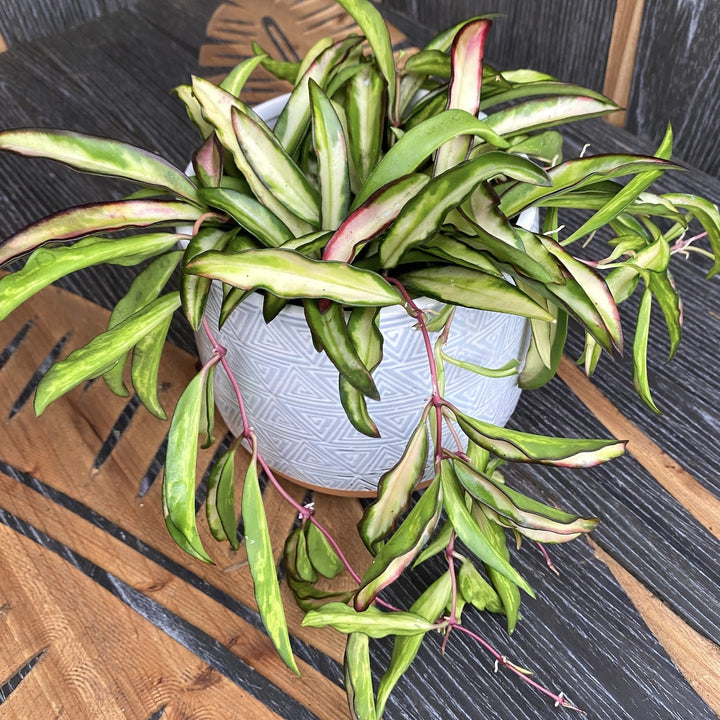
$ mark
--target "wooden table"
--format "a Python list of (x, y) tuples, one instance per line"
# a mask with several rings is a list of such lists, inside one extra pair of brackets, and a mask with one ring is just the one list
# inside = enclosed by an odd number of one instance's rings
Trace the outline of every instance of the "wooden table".
[[(214, 546), (215, 566), (198, 564), (175, 547), (162, 527), (158, 481), (167, 426), (138, 408), (137, 400), (112, 397), (99, 382), (74, 392), (35, 420), (29, 399), (50, 358), (66, 355), (105, 323), (108, 305), (126, 288), (131, 272), (108, 276), (96, 270), (69, 281), (68, 291), (54, 287), (0, 325), (0, 718), (56, 718), (238, 718), (335, 719), (348, 717), (342, 686), (342, 636), (300, 628), (301, 613), (289, 603), (291, 628), (303, 678), (295, 678), (276, 657), (255, 612), (242, 555)], [(537, 680), (565, 694), (598, 720), (707, 720), (720, 710), (720, 477), (717, 352), (720, 343), (720, 286), (717, 280), (701, 284), (703, 262), (687, 261), (675, 272), (688, 308), (684, 344), (673, 364), (652, 367), (656, 398), (668, 414), (653, 418), (627, 390), (617, 388), (605, 363), (591, 383), (568, 360), (550, 387), (524, 395), (512, 423), (530, 431), (553, 424), (558, 434), (611, 434), (630, 439), (629, 454), (617, 463), (574, 475), (547, 470), (515, 471), (513, 481), (547, 500), (603, 518), (591, 544), (583, 540), (552, 549), (559, 578), (547, 571), (541, 556), (524, 550), (516, 561), (538, 591), (538, 600), (524, 602), (522, 623), (510, 639), (496, 619), (475, 615), (465, 621), (516, 662), (535, 670)], [(222, 72), (246, 50), (247, 36), (264, 32), (261, 43), (292, 56), (322, 34), (342, 29), (343, 22), (320, 1), (141, 0), (127, 9), (34, 43), (20, 44), (0, 56), (0, 127), (44, 124), (109, 135), (153, 149), (182, 165), (196, 140), (179, 104), (168, 92), (199, 66), (208, 77)], [(501, 671), (495, 676), (491, 660), (457, 634), (442, 658), (439, 639), (430, 639), (389, 703), (385, 719), (434, 718), (533, 719), (567, 715)], [(0, 201), (3, 237), (36, 217), (73, 202), (117, 195), (125, 189), (115, 182), (82, 176), (43, 162), (0, 157)], [(163, 401), (170, 408), (195, 367), (190, 334), (177, 323), (162, 371)], [(625, 149), (631, 138), (621, 130), (597, 121), (572, 130), (567, 141), (576, 147), (592, 136), (596, 151)], [(316, 496), (317, 508), (347, 543), (361, 510), (359, 502)], [(294, 520), (293, 513), (267, 488), (276, 550)], [(720, 198), (720, 183), (713, 178), (679, 176), (662, 182)], [(421, 570), (396, 589), (393, 600), (402, 605), (433, 568)], [(373, 657), (378, 669), (388, 660), (388, 644), (376, 643)], [(251, 88), (256, 101), (272, 92), (267, 82)], [(662, 328), (657, 320), (650, 341), (662, 347)], [(218, 447), (199, 457), (201, 475)], [(571, 353), (580, 353), (580, 337), (571, 338)], [(367, 561), (356, 548), (353, 563)], [(305, 490), (290, 489), (301, 500)]]

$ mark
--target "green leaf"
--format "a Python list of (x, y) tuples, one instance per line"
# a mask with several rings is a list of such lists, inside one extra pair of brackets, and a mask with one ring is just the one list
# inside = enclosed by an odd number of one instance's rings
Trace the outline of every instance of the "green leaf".
[(220, 84), (221, 88), (238, 98), (243, 89), (247, 80), (250, 76), (257, 66), (261, 64), (266, 67), (265, 62), (269, 59), (263, 52), (262, 54), (247, 58), (236, 65), (226, 76)]
[(190, 85), (184, 84), (176, 87), (173, 91), (183, 103), (188, 117), (191, 121), (198, 129), (203, 140), (209, 137), (214, 131), (213, 126), (204, 119), (201, 107), (194, 95)]
[(359, 532), (367, 548), (374, 553), (378, 551), (378, 543), (391, 533), (399, 517), (409, 504), (412, 493), (423, 478), (428, 458), (428, 432), (426, 424), (427, 409), (423, 414), (420, 422), (410, 437), (400, 459), (392, 468), (382, 475), (378, 483), (377, 500), (367, 508), (358, 525)]
[(402, 611), (383, 612), (372, 606), (366, 610), (359, 612), (341, 602), (331, 602), (319, 609), (308, 612), (302, 622), (303, 627), (323, 627), (330, 626), (339, 631), (348, 634), (356, 632), (362, 632), (374, 638), (384, 637), (388, 635), (409, 635), (422, 634), (435, 629), (435, 625), (416, 614)]
[(584, 439), (549, 437), (522, 432), (493, 425), (453, 410), (455, 418), (463, 431), (474, 443), (490, 451), (502, 459), (513, 462), (530, 462), (563, 467), (590, 467), (610, 460), (623, 454), (627, 442), (605, 439)]
[(279, 201), (295, 215), (315, 227), (320, 226), (320, 215), (319, 194), (274, 136), (267, 134), (257, 122), (236, 108), (231, 108), (232, 123), (240, 149), (253, 172), (273, 195)]
[(647, 355), (652, 299), (652, 289), (648, 286), (644, 291), (641, 299), (633, 345), (633, 383), (640, 397), (656, 414), (662, 414), (652, 399), (649, 384), (647, 366)]
[(181, 304), (177, 293), (170, 293), (154, 301), (115, 327), (97, 336), (86, 345), (74, 351), (65, 359), (52, 366), (39, 383), (35, 397), (35, 412), (39, 416), (49, 404), (85, 381), (96, 376), (116, 360), (121, 357), (142, 338), (164, 322)]
[(310, 80), (314, 80), (320, 87), (324, 87), (333, 71), (363, 39), (356, 36), (351, 36), (336, 43), (326, 48), (312, 62), (302, 76), (298, 78), (297, 82), (275, 125), (275, 134), (289, 155), (294, 155), (298, 149), (309, 125), (311, 116), (309, 88)]
[[(183, 311), (193, 330), (197, 331), (200, 326), (210, 290), (211, 283), (209, 279), (187, 274), (183, 272), (180, 278), (180, 289)], [(222, 250), (231, 238), (236, 234), (235, 230), (229, 232), (213, 228), (201, 228), (199, 232), (191, 238), (185, 250), (183, 261), (183, 265), (201, 253), (210, 250)]]
[(344, 677), (350, 712), (353, 720), (376, 720), (376, 714), (369, 651), (369, 636), (363, 633), (352, 633), (348, 636), (344, 658)]
[(425, 75), (430, 75), (441, 78), (450, 79), (452, 72), (451, 61), (448, 54), (439, 50), (431, 49), (424, 49), (410, 56), (405, 63), (404, 69), (406, 73), (415, 73)]
[(318, 581), (318, 574), (311, 561), (308, 552), (307, 540), (302, 528), (297, 528), (293, 531), (298, 533), (296, 549), (295, 566), (297, 574), (301, 580), (312, 584)]
[(6, 317), (29, 298), (58, 279), (78, 270), (105, 262), (111, 262), (131, 255), (136, 257), (139, 262), (172, 249), (177, 243), (178, 235), (165, 233), (158, 233), (134, 236), (120, 240), (97, 237), (89, 237), (79, 241), (70, 246), (61, 246), (49, 248), (39, 248), (33, 252), (21, 269), (0, 277), (0, 321)]
[(479, 251), (462, 241), (466, 238), (461, 235), (462, 239), (443, 234), (439, 234), (423, 245), (423, 250), (450, 263), (461, 265), (468, 268), (482, 271), (501, 278), (502, 273), (493, 263), (486, 253)]
[[(563, 245), (569, 244), (591, 233), (607, 224), (638, 198), (651, 184), (663, 174), (664, 169), (639, 174), (632, 179), (601, 208), (563, 241)], [(672, 152), (673, 136), (669, 125), (665, 136), (655, 156), (669, 161)]]
[(202, 408), (202, 397), (205, 391), (210, 365), (205, 365), (201, 371), (191, 380), (181, 396), (175, 408), (168, 435), (167, 455), (163, 480), (163, 499), (167, 527), (176, 540), (178, 532), (181, 538), (180, 547), (207, 562), (212, 562), (202, 545), (197, 528), (195, 510), (197, 440)]
[(496, 591), (476, 569), (470, 560), (465, 559), (462, 563), (457, 575), (458, 589), (464, 599), (480, 611), (499, 612), (504, 612), (503, 605)]
[[(479, 108), (484, 110), (490, 107), (516, 100), (532, 97), (541, 97), (564, 96), (568, 98), (574, 96), (583, 96), (594, 99), (606, 104), (611, 102), (607, 97), (590, 89), (569, 83), (558, 81), (550, 76), (539, 73), (533, 80), (528, 76), (527, 81), (518, 82), (509, 78), (520, 77), (512, 71), (504, 71), (503, 76), (506, 80), (510, 80), (510, 87), (501, 89), (495, 92), (484, 94)], [(615, 110), (620, 109), (615, 105)]]
[(300, 62), (288, 61), (279, 61), (272, 58), (262, 48), (257, 42), (253, 41), (251, 46), (255, 55), (261, 57), (261, 63), (264, 68), (278, 79), (287, 81), (292, 84), (295, 84), (300, 66)]
[(443, 110), (408, 130), (393, 146), (376, 166), (361, 188), (352, 206), (353, 210), (361, 205), (374, 193), (387, 184), (413, 172), (429, 159), (438, 147), (456, 137), (464, 135), (475, 135), (500, 148), (507, 147), (508, 143), (487, 126), (485, 122), (460, 109)]
[(183, 172), (155, 154), (122, 142), (67, 131), (46, 129), (20, 129), (0, 132), (0, 150), (5, 150), (31, 157), (41, 157), (61, 162), (75, 169), (99, 175), (108, 175), (137, 182), (143, 185), (168, 191), (180, 197), (197, 202), (196, 188)]
[(256, 449), (253, 445), (253, 454), (246, 475), (242, 495), (242, 513), (248, 562), (253, 581), (255, 598), (264, 626), (278, 653), (289, 668), (300, 675), (292, 653), (272, 549), (266, 516), (258, 480)]
[(542, 321), (531, 321), (532, 339), (518, 383), (521, 388), (533, 389), (540, 387), (548, 382), (555, 376), (561, 359), (567, 336), (568, 318), (567, 312), (551, 304), (548, 309), (556, 315), (556, 323), (546, 323)]
[(461, 486), (449, 461), (443, 461), (441, 473), (444, 506), (454, 530), (465, 545), (483, 562), (494, 569), (533, 597), (535, 596), (533, 590), (524, 579), (509, 563), (488, 540), (486, 535), (466, 507)]
[(551, 321), (553, 317), (547, 310), (536, 303), (515, 286), (503, 278), (480, 271), (452, 265), (429, 267), (400, 274), (398, 279), (407, 289), (418, 294), (425, 295), (447, 303), (485, 310), (514, 314)]
[(158, 393), (158, 383), (159, 367), (163, 350), (172, 319), (170, 315), (164, 323), (140, 340), (136, 345), (133, 351), (131, 370), (132, 384), (140, 400), (147, 410), (160, 419), (165, 420), (167, 416), (159, 400)]
[(605, 115), (618, 110), (618, 105), (606, 98), (601, 100), (596, 97), (571, 95), (528, 100), (488, 115), (486, 122), (499, 134), (506, 138), (519, 134), (526, 133), (569, 122)]
[(382, 16), (375, 6), (367, 0), (336, 0), (340, 5), (350, 14), (367, 38), (379, 67), (386, 81), (388, 96), (388, 109), (392, 111), (395, 103), (396, 74), (391, 42), (387, 26)]
[(349, 147), (354, 169), (360, 184), (364, 182), (376, 166), (381, 155), (385, 124), (385, 83), (373, 65), (366, 64), (349, 80), (346, 102), (346, 110)]
[[(502, 603), (502, 610), (506, 616), (508, 633), (512, 634), (517, 623), (521, 601), (521, 597), (518, 587), (505, 576), (489, 565), (485, 564), (485, 570)], [(489, 543), (501, 557), (509, 562), (510, 556), (505, 531), (493, 521), (487, 518), (480, 508), (474, 504), (471, 510), (472, 515)]]
[(318, 301), (309, 299), (304, 301), (305, 319), (313, 334), (320, 342), (327, 356), (346, 380), (354, 387), (368, 397), (379, 401), (380, 396), (370, 373), (361, 360), (349, 335), (343, 309), (338, 303), (331, 303), (324, 312), (320, 309)]
[(252, 196), (227, 188), (202, 188), (200, 194), (204, 201), (213, 207), (223, 211), (266, 246), (277, 247), (293, 238), (291, 230), (270, 210)]
[(329, 230), (336, 230), (347, 216), (350, 203), (350, 184), (347, 154), (347, 144), (342, 125), (327, 95), (313, 80), (309, 84), (312, 118), (312, 128), (313, 146), (317, 157), (321, 204), (321, 228)]
[[(379, 308), (353, 308), (348, 319), (347, 328), (348, 334), (354, 346), (363, 365), (372, 373), (382, 360), (384, 338), (379, 328)], [(357, 430), (371, 437), (380, 437), (380, 432), (368, 412), (366, 398), (364, 394), (350, 384), (341, 374), (339, 380), (339, 388), (340, 400), (347, 417)]]
[(683, 313), (682, 302), (676, 289), (670, 271), (648, 273), (648, 281), (654, 297), (658, 302), (663, 313), (666, 323), (670, 340), (669, 361), (675, 355), (681, 339), (682, 321)]
[(126, 200), (117, 202), (99, 203), (71, 208), (51, 215), (28, 226), (0, 244), (0, 265), (33, 250), (46, 242), (72, 239), (95, 233), (135, 227), (145, 227), (160, 223), (177, 225), (189, 221), (195, 221), (204, 211), (197, 206), (182, 202), (150, 200)]
[(215, 368), (214, 365), (209, 369), (204, 393), (202, 399), (202, 405), (200, 418), (199, 435), (206, 437), (202, 444), (203, 449), (208, 448), (214, 444), (215, 440), (213, 436), (215, 417), (214, 386), (214, 372)]
[(369, 198), (366, 202), (351, 213), (329, 240), (323, 252), (323, 260), (337, 260), (351, 263), (357, 251), (368, 242), (382, 233), (397, 217), (406, 205), (428, 182), (427, 176), (420, 174), (411, 174), (390, 183), (382, 188)]
[[(108, 321), (108, 329), (111, 329), (157, 298), (160, 294), (172, 275), (182, 255), (181, 251), (175, 251), (158, 257), (154, 260), (136, 276), (126, 294), (116, 303)], [(105, 371), (102, 376), (108, 387), (116, 394), (123, 396), (127, 395), (127, 390), (124, 384), (124, 370), (129, 352), (118, 358), (114, 365)], [(148, 398), (153, 395), (149, 391)]]
[(355, 597), (355, 608), (361, 611), (368, 607), (382, 590), (399, 578), (415, 559), (426, 544), (435, 530), (442, 508), (442, 496), (440, 480), (437, 476), (407, 515), (400, 526), (380, 549), (363, 577), (361, 586)]
[(449, 211), (462, 204), (479, 183), (497, 175), (502, 174), (531, 183), (544, 184), (549, 183), (544, 171), (529, 160), (499, 152), (493, 151), (455, 167), (433, 178), (403, 209), (380, 246), (380, 258), (384, 268), (393, 268), (400, 262), (404, 252), (429, 238), (437, 232)]
[[(482, 65), (485, 43), (491, 24), (488, 20), (482, 19), (469, 22), (458, 31), (453, 42), (451, 55), (452, 63), (452, 74), (448, 90), (448, 109), (455, 108), (463, 110), (474, 116), (478, 114), (482, 82)], [(433, 173), (437, 175), (465, 160), (470, 150), (472, 138), (468, 135), (460, 135), (441, 145), (437, 151)]]
[[(399, 636), (395, 638), (389, 665), (379, 684), (376, 698), (377, 718), (382, 716), (388, 697), (398, 681), (409, 667), (419, 651), (424, 635), (418, 634), (410, 636)], [(450, 573), (446, 573), (430, 585), (411, 606), (410, 612), (415, 613), (429, 622), (434, 622), (439, 618), (451, 597), (452, 587)]]
[(399, 293), (386, 281), (375, 273), (338, 262), (312, 260), (297, 252), (272, 249), (262, 249), (231, 255), (226, 255), (213, 251), (205, 253), (189, 262), (185, 269), (189, 273), (217, 279), (245, 290), (265, 289), (278, 297), (287, 299), (304, 298), (326, 298), (343, 304), (363, 306), (383, 306), (403, 303)]
[(326, 578), (334, 578), (344, 570), (344, 564), (326, 537), (313, 522), (308, 522), (305, 526), (305, 534), (307, 545), (307, 551), (310, 561), (315, 569)]
[(234, 476), (235, 464), (234, 459), (238, 444), (236, 440), (226, 452), (221, 455), (212, 467), (208, 480), (206, 504), (206, 515), (209, 527), (214, 538), (219, 541), (229, 541), (233, 549), (237, 550), (239, 546), (237, 535), (237, 520), (235, 506), (235, 485)]

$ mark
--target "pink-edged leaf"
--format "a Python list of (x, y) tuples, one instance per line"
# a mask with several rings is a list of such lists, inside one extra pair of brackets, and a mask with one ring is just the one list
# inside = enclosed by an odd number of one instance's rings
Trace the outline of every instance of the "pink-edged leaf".
[(565, 268), (583, 289), (600, 316), (608, 332), (614, 347), (621, 355), (623, 351), (623, 335), (619, 311), (611, 291), (603, 277), (588, 265), (575, 258), (562, 248), (557, 242), (546, 236), (540, 235), (539, 238), (544, 246)]
[(186, 203), (174, 201), (140, 200), (128, 200), (115, 202), (99, 203), (75, 207), (53, 214), (30, 225), (5, 241), (0, 247), (0, 265), (18, 257), (50, 241), (72, 239), (99, 232), (105, 232), (132, 227), (145, 227), (159, 223), (170, 224), (180, 224), (194, 221), (204, 212), (200, 207)]
[(326, 246), (323, 255), (323, 260), (338, 260), (348, 262), (352, 261), (359, 247), (378, 235), (392, 223), (409, 200), (416, 196), (419, 190), (428, 183), (429, 178), (422, 174), (411, 174), (382, 187), (348, 217), (334, 234)]
[[(485, 43), (491, 24), (489, 20), (483, 19), (470, 22), (461, 28), (454, 39), (451, 52), (452, 75), (448, 92), (448, 109), (462, 109), (475, 116), (479, 110), (480, 96), (482, 84), (482, 63)], [(468, 135), (460, 135), (440, 146), (436, 156), (434, 174), (439, 174), (465, 160), (469, 151), (472, 138)]]
[(223, 170), (223, 157), (222, 148), (215, 134), (213, 132), (193, 155), (192, 160), (193, 169), (196, 176), (204, 187), (215, 187), (219, 186), (222, 178)]
[(0, 132), (0, 149), (32, 157), (40, 157), (61, 162), (77, 170), (95, 174), (112, 176), (134, 181), (144, 185), (162, 189), (192, 201), (197, 201), (196, 188), (183, 172), (159, 156), (123, 142), (67, 131), (48, 129), (19, 129)]
[(610, 460), (623, 454), (627, 442), (608, 439), (582, 439), (542, 436), (500, 427), (465, 415), (453, 409), (454, 417), (463, 431), (473, 442), (505, 460), (512, 462), (536, 463), (571, 468), (590, 467)]
[(586, 96), (561, 96), (528, 100), (487, 116), (487, 123), (497, 132), (505, 137), (517, 135), (569, 122), (605, 115), (618, 110), (618, 106), (610, 100), (602, 100)]

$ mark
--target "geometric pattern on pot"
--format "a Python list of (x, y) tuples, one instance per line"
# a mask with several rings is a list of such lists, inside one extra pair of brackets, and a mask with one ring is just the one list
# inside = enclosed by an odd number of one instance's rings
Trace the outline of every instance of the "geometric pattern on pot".
[[(401, 306), (382, 308), (379, 326), (384, 336), (383, 359), (373, 376), (382, 400), (368, 400), (368, 409), (382, 436), (372, 439), (356, 431), (346, 417), (339, 399), (337, 370), (324, 354), (316, 353), (300, 306), (289, 305), (267, 326), (261, 316), (261, 297), (253, 294), (236, 308), (216, 336), (228, 350), (227, 359), (244, 395), (249, 420), (255, 431), (262, 454), (272, 468), (287, 477), (328, 492), (361, 495), (374, 493), (380, 476), (397, 462), (431, 392), (424, 344), (420, 333), (413, 329), (414, 321)], [(450, 356), (490, 368), (500, 367), (514, 359), (524, 360), (530, 340), (529, 323), (522, 317), (457, 307), (446, 349)], [(485, 378), (447, 363), (445, 397), (463, 411), (475, 417), (504, 426), (520, 398), (516, 374), (506, 378)], [(215, 404), (232, 433), (239, 434), (243, 428), (234, 393), (224, 372), (215, 372)], [(285, 93), (255, 107), (255, 111), (272, 128), (290, 95)], [(222, 296), (219, 284), (214, 282), (205, 311), (212, 328), (216, 329)], [(517, 224), (528, 229), (538, 229), (539, 213), (533, 207), (520, 215)], [(203, 331), (196, 336), (200, 357), (205, 363), (213, 351)], [(425, 299), (423, 308), (439, 308), (441, 304)], [(433, 471), (429, 461), (426, 475)]]
[[(238, 306), (216, 336), (228, 350), (227, 358), (245, 398), (249, 418), (264, 457), (273, 469), (292, 479), (332, 492), (364, 494), (375, 491), (379, 477), (397, 462), (430, 394), (427, 359), (421, 334), (413, 328), (414, 321), (399, 305), (382, 309), (379, 326), (384, 336), (384, 357), (373, 375), (382, 399), (378, 402), (368, 400), (368, 410), (380, 430), (381, 438), (369, 438), (358, 432), (348, 421), (340, 404), (337, 371), (324, 354), (316, 353), (300, 306), (288, 305), (268, 326), (261, 317), (262, 296), (254, 293)], [(512, 315), (457, 308), (446, 349), (451, 356), (487, 367), (499, 367), (514, 359), (524, 358), (529, 338), (527, 320)], [(456, 406), (474, 416), (501, 425), (508, 420), (521, 394), (515, 377), (485, 378), (447, 363), (445, 396)], [(222, 371), (215, 372), (215, 403), (231, 431), (238, 434), (243, 428), (231, 385)], [(209, 322), (216, 329), (222, 294), (215, 283), (205, 311)], [(203, 332), (197, 333), (197, 341), (201, 359), (206, 362), (213, 350)], [(440, 307), (435, 301), (426, 300), (424, 307)]]

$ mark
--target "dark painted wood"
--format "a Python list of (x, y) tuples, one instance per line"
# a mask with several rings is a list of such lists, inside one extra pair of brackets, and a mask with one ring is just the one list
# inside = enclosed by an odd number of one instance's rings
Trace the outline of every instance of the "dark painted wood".
[(394, 23), (407, 32), (412, 40), (423, 42), (436, 32), (472, 15), (488, 13), (500, 13), (504, 16), (496, 20), (488, 40), (486, 59), (501, 69), (531, 67), (602, 91), (615, 7), (615, 0), (595, 0), (591, 3), (581, 3), (569, 0), (502, 0), (382, 0), (380, 7)]
[(8, 46), (50, 36), (94, 19), (100, 18), (136, 2), (135, 0), (24, 0), (20, 3), (16, 0), (1, 0), (0, 5), (0, 33)]
[(717, 41), (717, 33), (720, 26), (720, 4), (715, 0), (646, 0), (637, 52), (627, 119), (627, 128), (658, 143), (662, 138), (667, 122), (671, 122), (678, 136), (676, 153), (692, 165), (720, 177), (720, 147), (717, 141), (720, 107), (720, 46)]

